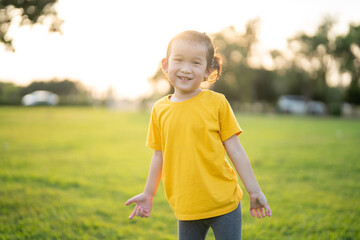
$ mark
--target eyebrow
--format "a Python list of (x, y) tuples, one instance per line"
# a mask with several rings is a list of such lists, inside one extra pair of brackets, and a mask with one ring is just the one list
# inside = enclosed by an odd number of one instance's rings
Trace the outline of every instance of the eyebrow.
[[(182, 54), (174, 54), (174, 57), (184, 57), (184, 55)], [(196, 57), (198, 56), (194, 57), (194, 59), (198, 60), (202, 60), (202, 58), (200, 57)]]

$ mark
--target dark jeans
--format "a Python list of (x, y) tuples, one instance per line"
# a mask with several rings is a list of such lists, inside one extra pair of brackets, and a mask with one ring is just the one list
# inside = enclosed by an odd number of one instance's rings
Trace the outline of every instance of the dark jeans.
[(205, 240), (208, 231), (211, 226), (214, 233), (216, 240), (241, 240), (242, 230), (242, 221), (241, 204), (233, 211), (224, 215), (219, 216), (205, 219), (198, 220), (184, 221), (179, 220), (179, 240)]

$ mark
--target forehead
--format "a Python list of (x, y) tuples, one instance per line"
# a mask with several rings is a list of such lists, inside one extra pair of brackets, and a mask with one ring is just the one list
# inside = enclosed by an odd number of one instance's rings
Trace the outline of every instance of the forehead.
[(182, 55), (196, 57), (206, 58), (207, 52), (207, 47), (203, 44), (195, 41), (179, 39), (173, 42), (171, 47), (171, 51), (170, 55)]

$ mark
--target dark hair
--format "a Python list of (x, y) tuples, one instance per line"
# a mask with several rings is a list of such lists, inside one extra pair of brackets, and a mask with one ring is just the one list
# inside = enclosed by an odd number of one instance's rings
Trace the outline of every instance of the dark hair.
[(207, 70), (210, 70), (211, 72), (208, 78), (203, 80), (210, 82), (211, 83), (216, 82), (219, 78), (221, 74), (222, 66), (222, 60), (221, 56), (216, 53), (212, 39), (205, 33), (203, 33), (195, 31), (184, 31), (174, 36), (170, 41), (167, 50), (166, 59), (168, 59), (170, 55), (171, 51), (172, 43), (176, 40), (185, 40), (194, 42), (202, 44), (206, 46), (207, 50)]

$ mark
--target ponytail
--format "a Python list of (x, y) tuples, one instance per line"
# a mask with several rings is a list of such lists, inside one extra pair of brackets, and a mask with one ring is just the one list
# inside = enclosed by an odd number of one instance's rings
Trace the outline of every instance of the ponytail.
[(211, 73), (210, 74), (207, 79), (203, 79), (206, 81), (210, 83), (212, 83), (216, 82), (219, 78), (221, 74), (222, 68), (222, 58), (220, 55), (216, 54), (215, 55), (212, 60), (210, 64), (208, 64), (208, 68)]

